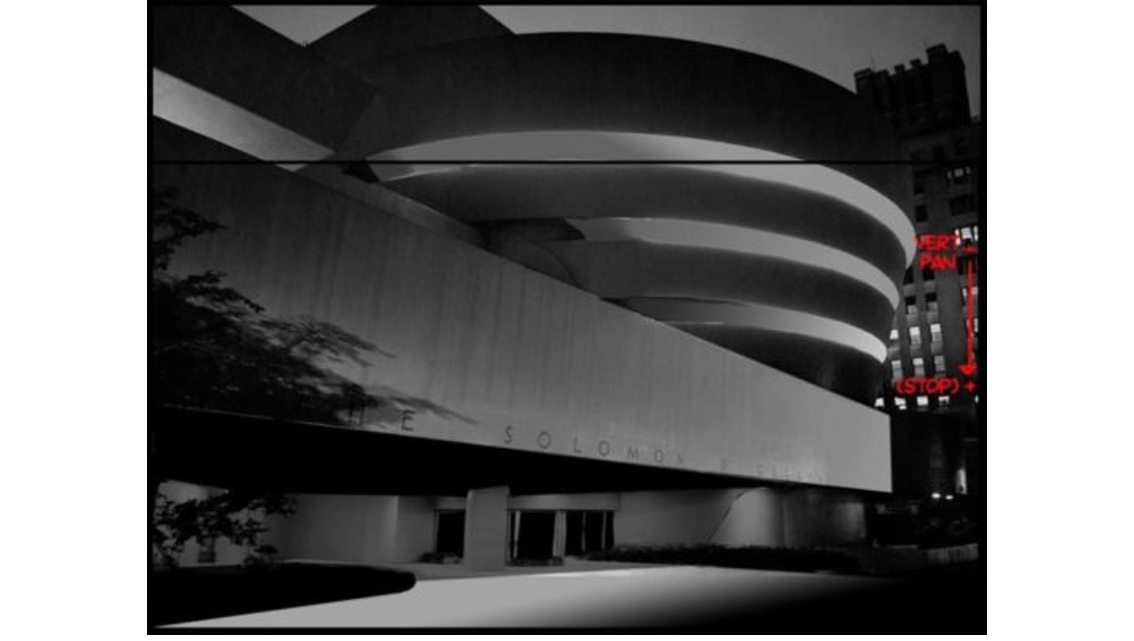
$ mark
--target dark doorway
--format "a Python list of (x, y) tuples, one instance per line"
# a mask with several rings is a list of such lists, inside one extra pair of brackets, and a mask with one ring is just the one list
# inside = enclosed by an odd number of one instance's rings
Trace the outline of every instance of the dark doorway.
[(465, 517), (465, 511), (442, 511), (437, 513), (436, 542), (436, 552), (442, 554), (463, 557), (463, 552)]
[(579, 555), (593, 551), (607, 549), (613, 545), (613, 515), (608, 511), (566, 511), (566, 530), (565, 555)]
[(548, 559), (554, 555), (555, 511), (518, 511), (512, 513), (512, 541), (513, 559)]

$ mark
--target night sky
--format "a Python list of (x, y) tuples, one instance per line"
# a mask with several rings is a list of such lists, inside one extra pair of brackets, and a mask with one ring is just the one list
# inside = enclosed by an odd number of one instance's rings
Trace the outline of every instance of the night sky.
[[(721, 45), (758, 53), (800, 66), (853, 90), (854, 71), (865, 67), (886, 68), (924, 56), (927, 46), (943, 43), (951, 50), (959, 50), (966, 63), (972, 113), (980, 114), (980, 7), (974, 6), (736, 6), (485, 6), (485, 10), (516, 33), (559, 31), (586, 31), (645, 34), (678, 38)], [(366, 6), (238, 6), (241, 10), (296, 41), (312, 41), (370, 8)]]

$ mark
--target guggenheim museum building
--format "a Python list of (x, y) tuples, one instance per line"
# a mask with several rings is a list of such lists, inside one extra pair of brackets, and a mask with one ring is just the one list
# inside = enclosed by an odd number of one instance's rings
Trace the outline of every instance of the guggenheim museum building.
[[(743, 51), (676, 39), (605, 33), (514, 34), (479, 8), (389, 6), (372, 9), (313, 42), (294, 42), (230, 6), (151, 6), (151, 184), (175, 192), (177, 203), (225, 226), (184, 244), (170, 268), (182, 274), (216, 271), (232, 287), (279, 317), (319, 319), (377, 346), (365, 361), (327, 364), (384, 402), (334, 422), (291, 420), (286, 411), (257, 417), (212, 407), (153, 407), (170, 473), (161, 491), (174, 500), (241, 486), (285, 492), (295, 498), (294, 514), (269, 518), (268, 540), (286, 558), (377, 563), (411, 562), (431, 552), (462, 558), (467, 565), (491, 569), (522, 559), (568, 557), (617, 545), (687, 544), (821, 546), (865, 541), (867, 506), (891, 491), (890, 418), (871, 407), (883, 380), (883, 362), (904, 272), (914, 258), (915, 232), (907, 214), (908, 176), (896, 132), (852, 92), (797, 66)], [(243, 551), (220, 541), (215, 549), (185, 548), (185, 562), (238, 560)]]

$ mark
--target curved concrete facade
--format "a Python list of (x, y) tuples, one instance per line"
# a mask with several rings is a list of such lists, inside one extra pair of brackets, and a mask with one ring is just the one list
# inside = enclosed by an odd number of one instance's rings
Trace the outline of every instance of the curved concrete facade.
[[(251, 25), (223, 10), (163, 11), (156, 19), (165, 37), (155, 56), (155, 114), (268, 161), (340, 160), (347, 169), (338, 182), (380, 184), (442, 215), (419, 215), (430, 228), (483, 235), (490, 251), (612, 301), (652, 300), (648, 305), (629, 306), (675, 326), (864, 403), (871, 401), (881, 380), (885, 340), (898, 299), (902, 274), (914, 255), (914, 231), (907, 215), (908, 174), (894, 162), (906, 159), (897, 135), (854, 94), (796, 66), (753, 54), (699, 43), (643, 36), (579, 33), (507, 34), (487, 22), (460, 39), (430, 38), (418, 49), (369, 50), (365, 19), (315, 45), (306, 57), (271, 40), (251, 38)], [(232, 71), (208, 47), (249, 49), (249, 62)], [(272, 75), (272, 57), (302, 58), (298, 74)], [(805, 345), (793, 359), (766, 345)], [(705, 316), (711, 309), (730, 310), (719, 318)], [(241, 79), (260, 88), (251, 95)], [(322, 165), (302, 171), (326, 174)]]
[(891, 491), (889, 418), (868, 405), (880, 381), (887, 337), (914, 247), (914, 230), (906, 214), (905, 154), (893, 132), (850, 92), (799, 68), (752, 54), (672, 39), (604, 34), (512, 34), (474, 9), (380, 6), (307, 47), (289, 41), (231, 7), (170, 5), (152, 11), (153, 100), (151, 185), (175, 192), (176, 202), (224, 226), (179, 248), (170, 269), (179, 275), (214, 271), (273, 316), (318, 319), (376, 346), (363, 361), (327, 364), (380, 402), (345, 410), (328, 423), (308, 424), (282, 407), (278, 416), (237, 415), (218, 407), (157, 407), (169, 478), (215, 488), (254, 487), (298, 495), (298, 513), (271, 526), (271, 541), (288, 557), (374, 563), (452, 551), (454, 512), (464, 512), (463, 559), (469, 567), (498, 568), (548, 532), (543, 552), (567, 556), (570, 529), (601, 525), (600, 544), (824, 545), (862, 542), (866, 495)]
[[(492, 247), (502, 255), (611, 300), (654, 299), (633, 309), (864, 402), (874, 397), (885, 357), (884, 341), (898, 300), (901, 275), (913, 257), (913, 229), (903, 209), (906, 187), (900, 166), (850, 162), (900, 159), (896, 139), (848, 92), (803, 70), (758, 56), (698, 44), (654, 38), (585, 34), (543, 34), (461, 42), (393, 59), (367, 76), (377, 86), (399, 87), (398, 99), (378, 98), (364, 112), (337, 156), (382, 161), (373, 170), (385, 186), (508, 240)], [(807, 345), (792, 359), (763, 346), (787, 342)], [(752, 341), (753, 333), (779, 338)], [(703, 302), (691, 316), (689, 301)], [(706, 310), (729, 310), (714, 319)], [(549, 235), (547, 222), (563, 231)]]

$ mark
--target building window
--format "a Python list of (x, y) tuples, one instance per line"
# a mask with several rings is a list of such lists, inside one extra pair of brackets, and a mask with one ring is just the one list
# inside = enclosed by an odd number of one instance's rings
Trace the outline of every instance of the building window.
[(950, 187), (967, 184), (971, 182), (971, 167), (967, 166), (962, 166), (949, 169), (946, 173), (946, 177), (947, 183)]
[(935, 279), (934, 270), (930, 267), (926, 267), (922, 269), (922, 282), (931, 281)]
[(892, 342), (897, 340), (899, 335), (898, 329), (894, 328), (890, 330), (889, 340)]
[(966, 194), (949, 199), (950, 215), (956, 216), (976, 211), (976, 202), (974, 194)]
[(897, 396), (894, 400), (895, 407), (899, 410), (903, 411), (907, 409), (906, 399)]
[(928, 408), (929, 404), (929, 400), (928, 396), (920, 395), (916, 399), (917, 406), (919, 409)]
[(917, 304), (916, 295), (911, 296), (907, 296), (905, 299), (906, 313), (911, 315), (917, 313)]
[(607, 549), (613, 546), (613, 513), (609, 511), (582, 511), (570, 510), (565, 512), (565, 531), (564, 554), (573, 556), (595, 551)]
[(903, 280), (904, 284), (912, 284), (914, 281), (914, 277), (913, 270), (911, 269), (905, 272)]
[(892, 378), (896, 380), (902, 378), (904, 374), (903, 368), (900, 359), (891, 360)]
[(956, 245), (960, 245), (967, 242), (978, 242), (980, 238), (979, 233), (979, 225), (973, 225), (960, 227), (955, 229)]
[(950, 396), (945, 395), (937, 397), (937, 402), (939, 407), (949, 407), (950, 403)]
[(935, 292), (927, 292), (925, 295), (926, 304), (926, 308), (928, 312), (937, 312), (939, 309), (937, 295)]
[(915, 326), (909, 328), (910, 344), (911, 349), (917, 349), (921, 347), (921, 340), (920, 327)]
[(914, 357), (912, 360), (914, 371), (914, 377), (925, 377), (925, 369), (924, 358), (920, 357)]
[(913, 188), (913, 192), (916, 196), (918, 194), (922, 194), (925, 192), (923, 179), (919, 176), (915, 176), (914, 181)]
[[(962, 300), (966, 305), (968, 302), (968, 290), (966, 286), (964, 286), (960, 289), (961, 293)], [(973, 296), (979, 298), (980, 293), (978, 285), (974, 285), (973, 290)]]
[(927, 205), (916, 205), (915, 208), (915, 218), (916, 222), (924, 222), (928, 219), (927, 212)]
[(885, 404), (884, 398), (880, 397), (878, 397), (875, 401), (874, 406), (876, 408), (880, 408), (878, 409), (884, 408)]
[(931, 343), (939, 344), (942, 340), (942, 329), (940, 323), (931, 323), (930, 327), (931, 333)]

